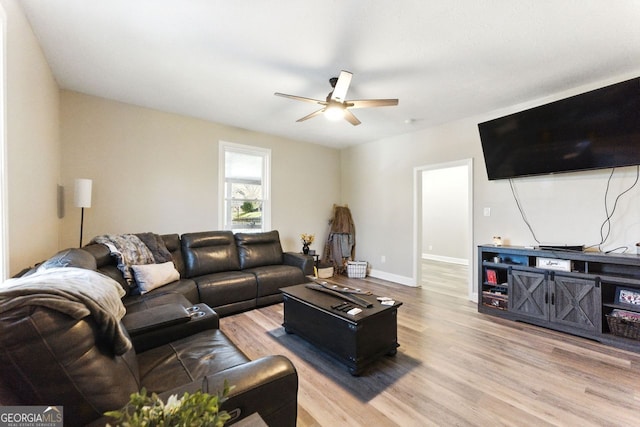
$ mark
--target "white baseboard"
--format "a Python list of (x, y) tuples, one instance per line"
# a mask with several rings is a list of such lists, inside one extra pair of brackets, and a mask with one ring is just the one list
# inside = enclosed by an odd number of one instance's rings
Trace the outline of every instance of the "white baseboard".
[(369, 276), (376, 278), (393, 282), (407, 286), (413, 287), (417, 287), (417, 284), (415, 278), (407, 277), (394, 274), (378, 270), (370, 269)]
[(423, 253), (422, 255), (422, 259), (425, 259), (437, 261), (450, 263), (469, 266), (469, 261), (466, 259), (462, 258), (458, 258), (443, 256)]

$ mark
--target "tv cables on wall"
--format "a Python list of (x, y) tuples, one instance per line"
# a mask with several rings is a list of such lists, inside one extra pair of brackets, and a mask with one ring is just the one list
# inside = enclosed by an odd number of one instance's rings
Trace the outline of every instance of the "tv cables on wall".
[[(598, 247), (598, 250), (602, 252), (602, 245), (607, 241), (610, 236), (611, 230), (611, 220), (616, 210), (618, 202), (622, 196), (633, 189), (638, 183), (640, 176), (640, 165), (636, 165), (636, 176), (632, 185), (628, 188), (620, 193), (615, 199), (611, 212), (609, 212), (608, 203), (608, 195), (612, 178), (616, 169), (617, 168), (612, 168), (611, 172), (608, 178), (604, 197), (604, 205), (606, 217), (600, 228), (600, 235), (601, 239), (599, 243), (588, 247)], [(629, 247), (623, 246), (606, 251), (606, 253), (610, 253), (623, 248), (625, 252)]]
[(529, 221), (528, 220), (519, 200), (519, 198), (515, 189), (512, 179), (510, 177), (509, 182), (511, 189), (512, 194), (521, 215), (536, 243), (539, 245), (541, 244), (536, 236), (534, 231)]

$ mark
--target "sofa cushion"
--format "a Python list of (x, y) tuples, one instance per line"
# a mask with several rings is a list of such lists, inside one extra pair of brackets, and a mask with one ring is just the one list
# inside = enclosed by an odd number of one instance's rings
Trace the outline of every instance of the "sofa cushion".
[(82, 249), (74, 248), (69, 248), (59, 252), (38, 266), (37, 271), (41, 271), (47, 269), (59, 267), (77, 267), (95, 271), (97, 268), (97, 264), (95, 258), (89, 253)]
[(218, 307), (224, 306), (232, 303), (250, 300), (253, 304), (252, 308), (255, 304), (255, 300), (257, 293), (257, 283), (254, 274), (238, 271), (223, 272), (210, 274), (194, 278), (198, 286), (201, 301), (217, 311)]
[(207, 231), (209, 232), (187, 233), (181, 236), (182, 251), (185, 263), (186, 277), (194, 277), (219, 272), (239, 270), (240, 266), (237, 250), (233, 234), (231, 231)]
[[(182, 294), (176, 291), (160, 292), (155, 292), (158, 290), (142, 295), (137, 295), (126, 298), (123, 302), (124, 302), (127, 314), (139, 312), (155, 307), (168, 304), (177, 304), (186, 308), (194, 305), (197, 303), (189, 300)], [(184, 279), (186, 280), (177, 281), (166, 286), (170, 289), (181, 282), (190, 282), (181, 284), (180, 287), (187, 286), (195, 288), (196, 287), (195, 282), (189, 279)]]
[(304, 283), (309, 281), (305, 276), (300, 268), (286, 265), (270, 265), (249, 269), (244, 271), (255, 275), (257, 280), (257, 297), (260, 298), (265, 296), (282, 294), (279, 289), (285, 286), (291, 286)]
[(177, 280), (181, 278), (172, 261), (156, 264), (134, 265), (131, 267), (141, 295), (144, 294), (154, 289), (161, 287)]
[(180, 236), (177, 234), (166, 234), (161, 236), (167, 249), (170, 253), (172, 257), (175, 266), (179, 273), (181, 277), (185, 277), (185, 266), (182, 253), (181, 246)]
[(108, 265), (116, 265), (115, 261), (111, 255), (110, 249), (106, 245), (100, 244), (88, 244), (81, 249), (88, 252), (95, 258), (98, 269)]
[(159, 393), (225, 369), (243, 364), (250, 360), (218, 329), (212, 329), (148, 350), (137, 355), (140, 371), (141, 385), (151, 392)]
[(127, 294), (131, 293), (131, 289), (129, 285), (118, 268), (116, 259), (112, 256), (109, 248), (105, 244), (92, 243), (94, 244), (89, 244), (83, 247), (82, 250), (88, 252), (94, 257), (98, 271), (115, 280), (120, 284)]
[(277, 230), (260, 233), (236, 233), (235, 238), (238, 249), (241, 270), (247, 269), (261, 266), (283, 264), (283, 253), (279, 237), (279, 234)]

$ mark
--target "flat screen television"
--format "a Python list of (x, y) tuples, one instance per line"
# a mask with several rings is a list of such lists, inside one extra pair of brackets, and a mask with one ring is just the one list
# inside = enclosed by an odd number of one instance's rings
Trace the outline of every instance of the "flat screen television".
[(478, 125), (488, 178), (493, 180), (536, 175), (636, 165), (640, 165), (640, 77), (485, 122)]

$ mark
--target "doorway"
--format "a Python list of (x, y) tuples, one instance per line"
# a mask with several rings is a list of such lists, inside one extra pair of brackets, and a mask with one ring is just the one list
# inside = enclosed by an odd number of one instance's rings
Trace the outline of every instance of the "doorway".
[(415, 249), (414, 258), (416, 283), (421, 286), (429, 286), (430, 269), (435, 269), (433, 273), (449, 266), (451, 270), (462, 271), (467, 281), (465, 288), (468, 298), (473, 300), (472, 271), (473, 247), (472, 243), (473, 229), (473, 167), (472, 159), (418, 167), (414, 169), (415, 187)]

